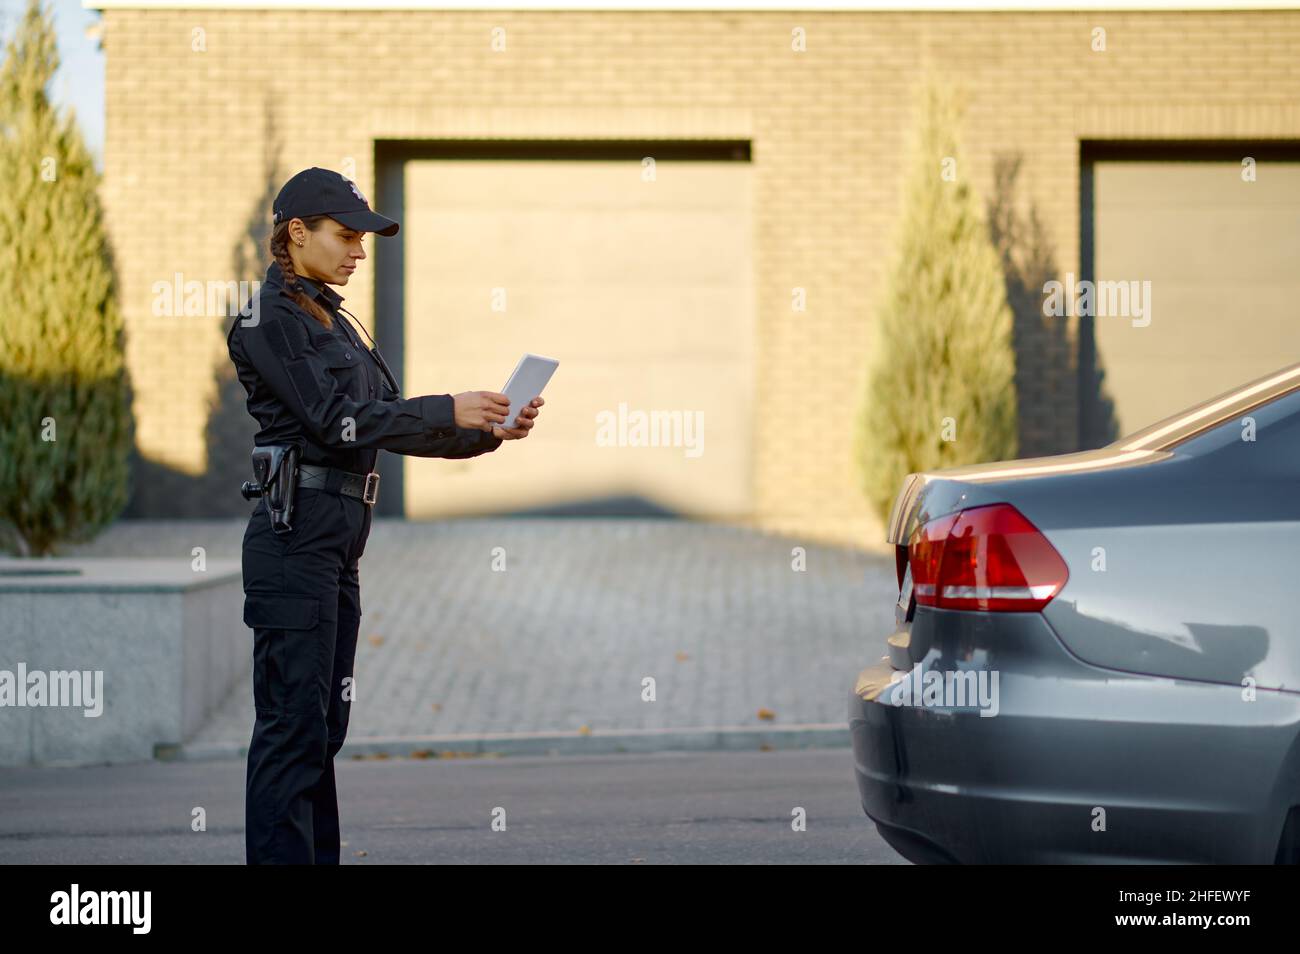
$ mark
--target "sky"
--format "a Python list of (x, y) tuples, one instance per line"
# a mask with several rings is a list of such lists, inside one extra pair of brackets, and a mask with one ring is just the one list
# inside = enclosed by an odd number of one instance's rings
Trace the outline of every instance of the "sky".
[[(61, 67), (50, 89), (53, 99), (59, 106), (73, 109), (98, 167), (102, 170), (102, 159), (104, 132), (104, 57), (95, 38), (86, 36), (87, 29), (98, 24), (101, 15), (96, 11), (84, 9), (80, 0), (44, 0), (46, 8), (52, 13), (57, 35)], [(0, 0), (0, 42), (7, 43), (27, 7), (27, 0)]]

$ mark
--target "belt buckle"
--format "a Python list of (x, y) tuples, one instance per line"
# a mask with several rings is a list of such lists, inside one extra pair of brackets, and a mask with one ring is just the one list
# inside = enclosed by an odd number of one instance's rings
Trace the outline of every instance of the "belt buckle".
[(369, 505), (374, 505), (377, 500), (377, 492), (380, 476), (376, 471), (372, 471), (366, 474), (362, 500)]

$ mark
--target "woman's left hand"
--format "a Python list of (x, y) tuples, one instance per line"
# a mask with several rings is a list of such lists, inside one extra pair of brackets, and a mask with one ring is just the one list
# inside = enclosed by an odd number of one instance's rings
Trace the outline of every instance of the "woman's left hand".
[(492, 424), (492, 435), (503, 440), (514, 440), (526, 438), (530, 430), (534, 425), (535, 420), (539, 413), (538, 409), (544, 404), (544, 399), (539, 396), (533, 399), (528, 406), (521, 409), (516, 417), (516, 426), (509, 429), (504, 428), (498, 424)]

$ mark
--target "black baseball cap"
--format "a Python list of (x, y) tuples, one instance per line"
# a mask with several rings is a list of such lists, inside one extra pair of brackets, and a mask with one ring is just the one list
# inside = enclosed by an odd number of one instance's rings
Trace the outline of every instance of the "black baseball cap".
[(399, 223), (371, 210), (365, 197), (355, 183), (337, 172), (313, 166), (296, 174), (283, 185), (273, 203), (274, 223), (320, 214), (328, 215), (343, 225), (356, 230), (391, 236), (399, 231)]

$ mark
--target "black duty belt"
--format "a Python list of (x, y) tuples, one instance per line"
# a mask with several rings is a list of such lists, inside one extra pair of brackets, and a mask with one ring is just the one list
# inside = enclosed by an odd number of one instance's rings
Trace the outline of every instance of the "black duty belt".
[(376, 502), (380, 475), (373, 470), (365, 475), (317, 465), (301, 464), (298, 468), (298, 486), (308, 488), (325, 490), (361, 499), (368, 505), (372, 505)]

